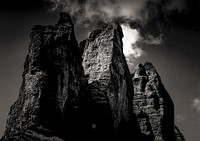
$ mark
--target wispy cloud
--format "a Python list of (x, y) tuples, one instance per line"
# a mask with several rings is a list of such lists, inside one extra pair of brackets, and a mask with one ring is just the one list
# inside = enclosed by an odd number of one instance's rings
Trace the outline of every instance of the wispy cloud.
[(158, 46), (162, 44), (163, 42), (163, 35), (161, 34), (157, 37), (152, 36), (154, 35), (149, 34), (144, 37), (141, 36), (140, 30), (136, 29), (132, 29), (128, 24), (123, 24), (121, 25), (124, 36), (122, 39), (123, 43), (123, 51), (126, 58), (128, 64), (132, 66), (134, 66), (135, 61), (140, 58), (148, 54), (142, 49), (141, 44), (142, 43), (150, 45)]
[(144, 43), (148, 44), (153, 45), (159, 46), (160, 45), (164, 42), (163, 39), (163, 34), (161, 34), (157, 37), (154, 36), (150, 34), (148, 35), (144, 38)]
[(194, 98), (193, 100), (192, 98), (192, 103), (191, 107), (198, 111), (199, 113), (200, 111), (200, 98)]
[(45, 0), (51, 2), (55, 5), (54, 6), (51, 10), (60, 9), (67, 12), (71, 15), (71, 16), (76, 18), (78, 24), (79, 23), (85, 23), (89, 22), (91, 23), (100, 21), (107, 22), (112, 20), (119, 19), (125, 21), (127, 20), (132, 21), (137, 20), (142, 21), (140, 22), (144, 24), (147, 23), (150, 19), (155, 17), (162, 13), (171, 13), (169, 12), (176, 10), (181, 11), (186, 8), (185, 7), (185, 0)]
[(180, 114), (179, 114), (175, 116), (175, 121), (178, 123), (184, 122), (186, 119), (186, 117)]
[(173, 12), (174, 10), (178, 10), (176, 11), (180, 12), (186, 9), (187, 9), (186, 0), (170, 0), (166, 1), (166, 6), (165, 4), (164, 10), (168, 12)]

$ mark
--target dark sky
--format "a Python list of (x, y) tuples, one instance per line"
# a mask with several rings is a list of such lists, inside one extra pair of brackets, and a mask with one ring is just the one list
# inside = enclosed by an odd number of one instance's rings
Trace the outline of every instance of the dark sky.
[[(185, 137), (187, 141), (200, 141), (200, 136), (199, 132), (200, 126), (200, 51), (200, 24), (198, 19), (200, 19), (200, 2), (197, 0), (173, 0), (167, 0), (167, 6), (161, 6), (163, 14), (158, 15), (142, 27), (141, 32), (144, 33), (151, 32), (152, 34), (157, 33), (158, 27), (157, 25), (162, 26), (163, 42), (162, 44), (158, 46), (141, 43), (141, 47), (146, 53), (146, 55), (140, 58), (135, 62), (148, 61), (153, 63), (161, 77), (163, 83), (174, 101), (175, 107), (175, 122)], [(29, 0), (13, 1), (15, 0), (0, 2), (0, 81), (0, 136), (2, 136), (5, 129), (7, 115), (9, 111), (10, 106), (16, 101), (22, 81), (23, 64), (28, 50), (29, 36), (31, 28), (37, 24), (47, 25), (56, 23), (58, 15), (58, 11), (51, 11), (52, 3), (47, 0)], [(87, 37), (85, 30), (76, 25), (76, 34), (78, 41)], [(139, 0), (135, 0), (135, 4), (139, 3)], [(150, 8), (147, 12), (152, 12)], [(170, 11), (163, 10), (168, 8)]]

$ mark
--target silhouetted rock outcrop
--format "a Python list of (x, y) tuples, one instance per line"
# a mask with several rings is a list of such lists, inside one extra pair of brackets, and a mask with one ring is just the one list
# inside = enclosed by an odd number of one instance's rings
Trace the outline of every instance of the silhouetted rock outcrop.
[(80, 111), (80, 102), (81, 84), (84, 73), (81, 62), (81, 56), (79, 52), (78, 45), (74, 33), (73, 25), (70, 17), (65, 13), (61, 13), (58, 23), (54, 26), (43, 26), (37, 25), (32, 29), (30, 37), (31, 39), (28, 54), (25, 63), (23, 77), (23, 82), (20, 91), (19, 97), (10, 110), (7, 122), (7, 127), (4, 136), (2, 140), (16, 140), (25, 141), (32, 140), (59, 140), (68, 139), (67, 134), (73, 135), (79, 130), (80, 118), (81, 118)]
[(117, 23), (106, 24), (101, 28), (90, 33), (89, 37), (78, 45), (74, 33), (74, 28), (70, 16), (65, 13), (61, 13), (57, 24), (53, 26), (44, 26), (38, 25), (33, 28), (31, 32), (31, 39), (24, 67), (23, 80), (18, 99), (12, 106), (10, 110), (5, 133), (1, 140), (2, 141), (72, 141), (80, 139), (83, 140), (101, 140), (106, 139), (119, 140), (128, 139), (142, 141), (184, 141), (183, 136), (174, 124), (174, 105), (169, 95), (162, 84), (159, 76), (152, 64), (148, 63), (138, 65), (132, 79), (123, 51), (123, 45), (122, 41), (123, 35), (120, 25)]

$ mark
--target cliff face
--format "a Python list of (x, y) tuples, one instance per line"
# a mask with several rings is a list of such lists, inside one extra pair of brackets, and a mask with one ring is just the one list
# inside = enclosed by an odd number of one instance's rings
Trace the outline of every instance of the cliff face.
[(36, 140), (41, 141), (54, 141), (75, 140), (80, 139), (84, 140), (121, 139), (129, 139), (145, 141), (183, 141), (184, 139), (177, 127), (174, 124), (174, 108), (172, 100), (162, 84), (159, 76), (152, 64), (149, 63), (137, 65), (133, 78), (130, 73), (123, 53), (123, 45), (122, 41), (123, 35), (120, 25), (116, 23), (105, 25), (103, 27), (92, 32), (89, 37), (78, 45), (74, 33), (73, 25), (68, 14), (62, 12), (57, 24), (53, 26), (36, 26), (32, 29), (29, 50), (24, 66), (23, 81), (17, 101), (13, 104), (10, 110), (6, 130), (1, 141), (32, 141)]

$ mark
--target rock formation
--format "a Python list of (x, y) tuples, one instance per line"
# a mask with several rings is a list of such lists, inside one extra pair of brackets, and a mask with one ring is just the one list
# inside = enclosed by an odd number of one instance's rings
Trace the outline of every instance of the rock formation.
[(133, 79), (128, 68), (123, 52), (123, 45), (122, 41), (123, 35), (120, 25), (117, 23), (106, 24), (101, 28), (90, 33), (89, 37), (78, 45), (74, 33), (73, 25), (70, 16), (65, 13), (61, 13), (57, 24), (53, 26), (44, 26), (38, 25), (33, 28), (31, 32), (29, 49), (24, 66), (23, 80), (18, 99), (12, 106), (9, 113), (6, 130), (1, 141), (69, 141), (81, 139), (82, 140), (105, 140), (110, 139), (115, 140), (124, 139), (128, 139), (144, 141), (185, 141), (178, 128), (174, 124), (174, 108), (172, 100), (162, 84), (160, 78), (155, 69), (150, 63), (143, 64), (138, 65), (134, 74)]
[(134, 112), (136, 115), (140, 126), (141, 132), (148, 141), (176, 141), (181, 140), (183, 141), (184, 139), (177, 128), (174, 124), (174, 106), (169, 94), (168, 93), (161, 82), (160, 76), (158, 74), (156, 70), (152, 64), (148, 62), (144, 64), (140, 64), (136, 67), (135, 72), (133, 77), (134, 97), (133, 103), (134, 107)]
[(93, 127), (93, 134), (101, 137), (102, 134), (107, 136), (114, 136), (118, 138), (123, 137), (127, 137), (134, 134), (130, 134), (134, 129), (133, 121), (134, 122), (132, 110), (133, 108), (132, 102), (133, 98), (133, 87), (129, 87), (133, 84), (132, 83), (131, 75), (128, 68), (123, 51), (122, 37), (123, 37), (122, 29), (118, 23), (114, 23), (105, 25), (100, 29), (98, 29), (91, 33), (86, 41), (83, 41), (81, 48), (84, 48), (83, 55), (83, 65), (85, 74), (88, 79), (89, 87), (92, 101), (91, 106), (92, 115), (91, 119)]
[(70, 17), (65, 13), (61, 13), (58, 23), (54, 26), (43, 26), (37, 25), (32, 29), (30, 37), (31, 39), (28, 54), (25, 61), (23, 77), (23, 82), (20, 90), (19, 97), (10, 110), (7, 122), (7, 126), (4, 137), (2, 139), (3, 141), (12, 140), (28, 141), (29, 140), (63, 140), (60, 138), (66, 138), (66, 131), (70, 134), (77, 132), (80, 118), (80, 99), (82, 80), (84, 74), (81, 62), (81, 56), (79, 52), (78, 45), (74, 35), (73, 25)]

